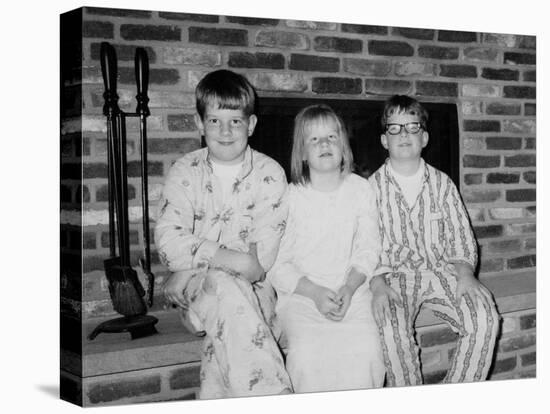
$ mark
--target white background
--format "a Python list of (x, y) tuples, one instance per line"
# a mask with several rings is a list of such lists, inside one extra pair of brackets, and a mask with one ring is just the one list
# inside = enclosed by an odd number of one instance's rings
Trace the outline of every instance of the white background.
[(236, 412), (286, 413), (303, 411), (309, 414), (358, 412), (365, 413), (406, 411), (428, 413), (531, 413), (543, 411), (544, 387), (548, 389), (548, 330), (545, 325), (548, 293), (544, 259), (547, 250), (542, 235), (549, 230), (545, 216), (548, 189), (543, 184), (546, 175), (545, 158), (549, 119), (544, 117), (548, 93), (543, 76), (548, 72), (548, 23), (543, 1), (527, 0), (488, 2), (477, 0), (446, 1), (408, 0), (376, 1), (340, 0), (333, 2), (311, 2), (296, 0), (246, 0), (169, 1), (165, 0), (99, 1), (80, 2), (63, 0), (33, 4), (16, 0), (4, 5), (1, 25), (1, 69), (0, 100), (2, 111), (0, 155), (2, 207), (2, 240), (0, 276), (0, 306), (4, 310), (1, 323), (0, 406), (4, 412), (66, 413), (81, 410), (59, 399), (59, 35), (59, 14), (84, 5), (91, 6), (323, 21), (377, 25), (537, 35), (537, 177), (538, 240), (537, 379), (506, 381), (471, 384), (420, 387), (226, 400), (211, 402), (200, 401), (145, 404), (99, 409), (117, 413)]

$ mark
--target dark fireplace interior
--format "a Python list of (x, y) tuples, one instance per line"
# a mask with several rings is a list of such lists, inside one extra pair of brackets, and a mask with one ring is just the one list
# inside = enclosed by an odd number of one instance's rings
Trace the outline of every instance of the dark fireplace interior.
[[(261, 97), (258, 111), (258, 124), (250, 143), (253, 148), (270, 156), (282, 165), (288, 177), (290, 177), (290, 156), (294, 117), (304, 106), (321, 103), (329, 104), (346, 124), (354, 157), (355, 172), (366, 177), (376, 170), (386, 159), (387, 153), (380, 143), (381, 128), (380, 123), (380, 115), (384, 105), (384, 101), (349, 100), (329, 99), (275, 98)], [(423, 103), (429, 113), (428, 130), (430, 134), (430, 140), (423, 152), (424, 159), (432, 165), (448, 174), (459, 188), (459, 150), (457, 109), (455, 104), (441, 103)]]

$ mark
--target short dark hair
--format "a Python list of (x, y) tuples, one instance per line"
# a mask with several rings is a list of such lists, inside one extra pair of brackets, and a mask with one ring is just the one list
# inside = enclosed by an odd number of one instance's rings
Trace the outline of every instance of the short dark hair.
[(381, 120), (382, 131), (386, 131), (386, 124), (389, 117), (396, 113), (406, 113), (411, 115), (415, 115), (419, 117), (419, 121), (423, 130), (427, 131), (427, 124), (429, 115), (427, 111), (420, 102), (413, 98), (405, 95), (394, 95), (386, 101)]
[(244, 76), (228, 70), (217, 70), (208, 74), (200, 81), (195, 90), (196, 104), (196, 109), (202, 120), (208, 105), (215, 104), (220, 109), (242, 109), (246, 116), (250, 116), (256, 112), (256, 92), (253, 86)]

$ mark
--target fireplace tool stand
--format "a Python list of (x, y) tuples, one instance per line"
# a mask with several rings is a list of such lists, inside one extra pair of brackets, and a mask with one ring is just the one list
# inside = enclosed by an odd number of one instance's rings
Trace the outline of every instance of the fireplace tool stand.
[[(110, 258), (104, 261), (104, 266), (109, 288), (109, 292), (115, 311), (124, 316), (100, 323), (88, 337), (91, 341), (100, 333), (129, 332), (132, 339), (148, 336), (157, 333), (155, 326), (159, 319), (146, 313), (153, 303), (154, 276), (151, 270), (149, 226), (146, 119), (150, 114), (147, 95), (149, 71), (147, 52), (142, 48), (137, 48), (135, 56), (135, 71), (137, 87), (137, 107), (135, 113), (125, 113), (118, 107), (117, 83), (117, 60), (114, 47), (106, 42), (102, 42), (100, 52), (101, 68), (105, 87), (103, 112), (107, 119), (109, 234)], [(131, 266), (130, 261), (126, 140), (126, 117), (139, 117), (140, 125), (141, 174), (143, 239), (143, 256), (139, 261), (148, 281), (147, 296), (135, 270)]]

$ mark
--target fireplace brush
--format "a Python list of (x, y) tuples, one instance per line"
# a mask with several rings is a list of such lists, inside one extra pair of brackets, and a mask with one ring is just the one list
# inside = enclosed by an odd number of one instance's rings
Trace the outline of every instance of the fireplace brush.
[[(157, 332), (154, 326), (159, 320), (147, 314), (147, 307), (151, 307), (153, 302), (154, 276), (151, 270), (149, 229), (146, 118), (150, 115), (147, 95), (149, 70), (147, 54), (143, 48), (137, 48), (135, 58), (135, 69), (137, 88), (137, 106), (136, 113), (126, 113), (119, 109), (116, 87), (117, 77), (117, 63), (115, 49), (108, 42), (102, 42), (100, 50), (100, 60), (105, 89), (104, 96), (105, 101), (103, 112), (107, 119), (109, 234), (110, 257), (103, 262), (108, 283), (109, 291), (114, 310), (124, 316), (99, 324), (89, 336), (90, 341), (102, 332), (130, 332), (132, 339), (150, 335)], [(148, 281), (147, 300), (144, 299), (145, 291), (139, 280), (137, 273), (131, 266), (130, 259), (128, 204), (128, 190), (126, 145), (126, 117), (139, 117), (141, 169), (143, 243), (144, 253), (140, 263)]]

